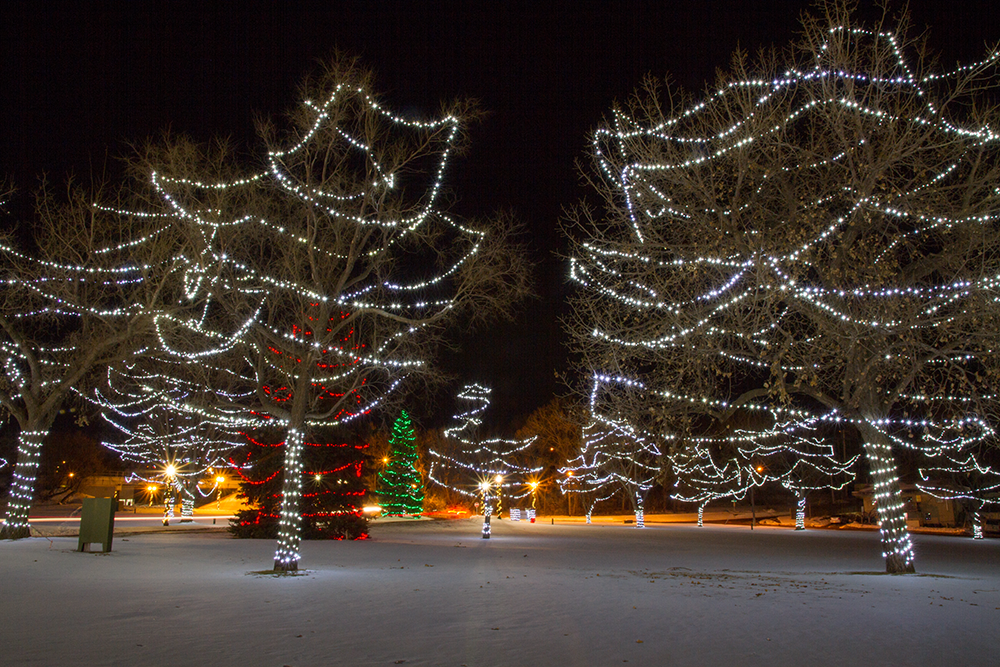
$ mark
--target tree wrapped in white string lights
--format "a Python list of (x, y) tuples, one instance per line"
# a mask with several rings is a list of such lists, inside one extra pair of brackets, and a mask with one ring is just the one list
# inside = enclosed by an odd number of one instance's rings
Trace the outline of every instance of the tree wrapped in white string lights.
[(768, 446), (755, 450), (751, 457), (758, 456), (763, 460), (763, 465), (771, 477), (787, 490), (796, 496), (795, 530), (804, 530), (807, 497), (810, 492), (822, 489), (840, 490), (855, 480), (853, 469), (860, 454), (844, 462), (840, 461), (833, 455), (833, 446), (818, 440), (805, 440), (793, 447), (779, 446)]
[(703, 437), (694, 440), (689, 447), (679, 449), (670, 456), (676, 478), (674, 499), (699, 503), (698, 522), (702, 526), (705, 504), (717, 499), (729, 498), (735, 501), (744, 499), (750, 490), (771, 483), (778, 484), (796, 496), (795, 529), (805, 530), (805, 512), (807, 496), (812, 491), (825, 488), (840, 489), (856, 479), (852, 469), (858, 459), (857, 455), (845, 461), (838, 460), (830, 443), (815, 434), (813, 429), (803, 423), (771, 420), (770, 425), (751, 429), (734, 429), (732, 435), (721, 437)]
[[(216, 488), (202, 494), (198, 483), (209, 477), (215, 483), (216, 472), (227, 467), (229, 454), (246, 441), (240, 432), (264, 422), (243, 405), (253, 405), (253, 394), (234, 394), (221, 386), (211, 387), (206, 381), (233, 375), (231, 369), (211, 368), (202, 363), (139, 354), (129, 362), (107, 367), (106, 381), (86, 397), (101, 410), (102, 417), (120, 437), (102, 444), (120, 455), (124, 461), (141, 464), (152, 472), (148, 475), (134, 474), (145, 481), (157, 481), (170, 486), (181, 498), (183, 521), (192, 518), (197, 494), (210, 495)], [(220, 406), (224, 404), (229, 408), (224, 412)]]
[(984, 464), (983, 459), (988, 455), (983, 446), (974, 446), (960, 452), (944, 451), (932, 464), (919, 469), (920, 480), (916, 486), (923, 492), (940, 499), (957, 501), (968, 507), (974, 539), (983, 539), (982, 512), (984, 506), (1000, 504), (1000, 472), (994, 467)]
[[(299, 560), (302, 447), (309, 430), (349, 423), (382, 405), (403, 380), (435, 373), (429, 358), (444, 329), (463, 318), (470, 323), (508, 310), (527, 290), (527, 265), (510, 240), (513, 227), (507, 219), (471, 225), (450, 218), (439, 208), (447, 170), (460, 139), (460, 115), (472, 112), (468, 104), (453, 107), (436, 120), (407, 120), (386, 110), (370, 92), (370, 77), (350, 63), (335, 63), (323, 77), (306, 85), (308, 98), (291, 117), (292, 129), (282, 132), (268, 125), (261, 133), (268, 148), (265, 170), (240, 177), (231, 175), (230, 156), (222, 151), (207, 155), (176, 145), (160, 154), (151, 183), (172, 210), (175, 222), (196, 229), (204, 241), (199, 256), (185, 278), (191, 300), (206, 304), (200, 315), (159, 321), (162, 348), (185, 358), (240, 346), (255, 377), (257, 409), (284, 427), (285, 456), (280, 526), (274, 569), (297, 570)], [(213, 342), (201, 348), (191, 340)]]
[(484, 517), (482, 537), (489, 540), (491, 534), (491, 517), (495, 508), (498, 516), (502, 510), (502, 499), (506, 490), (508, 497), (515, 499), (524, 498), (533, 491), (529, 484), (544, 467), (524, 463), (528, 448), (535, 443), (537, 435), (522, 439), (487, 438), (482, 435), (482, 416), (489, 406), (492, 389), (474, 383), (465, 386), (456, 397), (472, 405), (454, 416), (455, 425), (444, 431), (445, 438), (455, 443), (458, 450), (450, 454), (433, 449), (428, 449), (429, 461), (428, 480), (469, 498), (482, 497)]
[(752, 486), (762, 483), (761, 479), (755, 476), (755, 468), (742, 465), (732, 456), (714, 454), (711, 447), (703, 443), (695, 443), (669, 455), (673, 470), (676, 477), (672, 497), (678, 500), (697, 504), (697, 526), (703, 527), (705, 507), (711, 502), (725, 498), (735, 501), (743, 499)]
[(155, 225), (151, 217), (113, 216), (92, 206), (90, 196), (71, 187), (67, 201), (59, 201), (47, 190), (37, 196), (31, 237), (12, 233), (0, 243), (0, 261), (3, 273), (0, 283), (0, 349), (4, 371), (0, 379), (0, 403), (19, 425), (18, 448), (4, 525), (0, 530), (0, 537), (17, 539), (30, 535), (27, 519), (34, 490), (42, 444), (66, 397), (95, 370), (133, 355), (151, 333), (153, 312), (163, 312), (163, 304), (172, 301), (169, 286), (184, 262), (176, 256), (175, 243), (161, 239), (149, 242), (138, 260), (133, 254), (132, 238), (146, 238)]
[(599, 394), (623, 385), (633, 390), (641, 389), (641, 385), (621, 378), (614, 378), (598, 375), (593, 378), (591, 397), (591, 414), (593, 421), (584, 426), (580, 453), (559, 470), (561, 491), (565, 494), (581, 494), (587, 501), (586, 519), (590, 523), (594, 506), (620, 492), (628, 499), (632, 507), (637, 528), (644, 528), (644, 500), (647, 493), (655, 484), (661, 474), (659, 461), (663, 454), (655, 438), (637, 429), (620, 415), (612, 416), (595, 411), (598, 405), (608, 405), (600, 401)]
[(648, 387), (683, 389), (687, 412), (704, 415), (711, 430), (739, 411), (792, 409), (799, 419), (846, 431), (860, 439), (874, 486), (887, 572), (914, 571), (913, 553), (906, 527), (894, 449), (900, 447), (932, 451), (976, 415), (985, 413), (1000, 367), (995, 338), (1000, 312), (995, 290), (1000, 273), (1000, 163), (996, 97), (1000, 52), (979, 63), (936, 73), (903, 21), (892, 31), (888, 15), (878, 31), (857, 25), (846, 2), (825, 4), (826, 16), (805, 19), (803, 37), (784, 61), (764, 55), (751, 64), (743, 54), (734, 55), (732, 67), (700, 100), (651, 83), (594, 135), (595, 185), (609, 206), (604, 219), (582, 206), (566, 223), (574, 242), (571, 276), (580, 286), (569, 325), (579, 350), (595, 369), (612, 354), (627, 360)]

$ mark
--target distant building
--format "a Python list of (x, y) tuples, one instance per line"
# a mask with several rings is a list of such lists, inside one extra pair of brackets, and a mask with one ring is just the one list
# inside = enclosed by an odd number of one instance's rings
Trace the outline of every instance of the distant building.
[[(901, 483), (902, 498), (907, 517), (908, 528), (929, 527), (961, 528), (965, 525), (965, 509), (959, 501), (939, 499), (922, 491), (913, 484)], [(873, 486), (869, 484), (856, 484), (852, 495), (863, 500), (863, 513), (873, 522), (877, 522), (876, 508), (874, 500)]]

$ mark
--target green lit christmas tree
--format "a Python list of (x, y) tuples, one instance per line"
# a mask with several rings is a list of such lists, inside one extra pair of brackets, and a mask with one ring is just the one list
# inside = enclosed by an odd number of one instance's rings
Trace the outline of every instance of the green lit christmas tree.
[(420, 474), (415, 467), (420, 455), (416, 450), (413, 424), (409, 415), (404, 409), (393, 425), (392, 433), (389, 443), (391, 450), (385, 469), (379, 474), (376, 492), (379, 498), (383, 514), (390, 516), (413, 515), (423, 512), (424, 485)]

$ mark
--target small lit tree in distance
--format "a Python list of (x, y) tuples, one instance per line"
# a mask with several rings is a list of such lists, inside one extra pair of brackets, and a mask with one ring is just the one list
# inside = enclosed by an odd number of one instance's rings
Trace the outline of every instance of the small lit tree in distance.
[(423, 512), (424, 486), (421, 476), (415, 466), (420, 457), (415, 445), (415, 437), (411, 416), (403, 409), (392, 427), (392, 434), (389, 442), (391, 450), (384, 469), (378, 476), (377, 492), (384, 516), (418, 515)]

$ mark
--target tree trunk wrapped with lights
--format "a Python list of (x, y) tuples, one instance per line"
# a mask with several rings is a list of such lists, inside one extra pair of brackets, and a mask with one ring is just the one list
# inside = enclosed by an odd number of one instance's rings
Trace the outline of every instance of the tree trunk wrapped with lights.
[[(331, 539), (367, 539), (367, 521), (362, 513), (362, 502), (366, 492), (363, 476), (368, 445), (357, 440), (355, 434), (346, 441), (334, 440), (336, 429), (325, 434), (317, 433), (317, 440), (302, 443), (299, 458), (301, 462), (298, 522), (301, 538), (308, 540)], [(233, 454), (230, 463), (240, 484), (239, 494), (245, 505), (230, 522), (229, 532), (239, 538), (263, 538), (278, 539), (282, 528), (283, 489), (289, 476), (283, 468), (287, 444), (279, 439), (284, 435), (283, 429), (261, 428), (246, 437), (246, 442)]]

